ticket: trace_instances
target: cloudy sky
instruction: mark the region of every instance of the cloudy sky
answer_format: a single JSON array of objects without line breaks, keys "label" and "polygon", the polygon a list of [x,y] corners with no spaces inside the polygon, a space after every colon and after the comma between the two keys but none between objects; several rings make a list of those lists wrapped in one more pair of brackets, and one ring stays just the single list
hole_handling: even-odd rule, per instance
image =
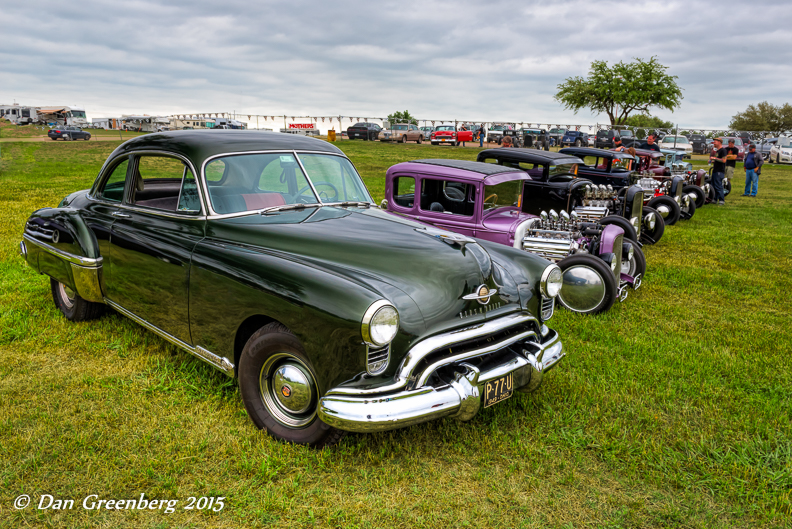
[{"label": "cloudy sky", "polygon": [[519,0],[491,1],[311,1],[269,2],[189,0],[163,2],[82,0],[78,2],[0,0],[0,102],[36,105],[64,104],[86,106],[89,118],[125,114],[165,114],[219,112],[301,115],[384,116],[393,111],[407,109],[419,119],[581,124],[606,123],[607,116],[564,110],[553,98],[557,85],[572,76],[585,76],[592,60],[615,62],[656,56],[684,90],[683,106],[674,113],[658,110],[653,113],[686,127],[714,128],[727,126],[731,115],[765,99],[775,104],[792,102],[792,1],[672,1],[634,2]]}]

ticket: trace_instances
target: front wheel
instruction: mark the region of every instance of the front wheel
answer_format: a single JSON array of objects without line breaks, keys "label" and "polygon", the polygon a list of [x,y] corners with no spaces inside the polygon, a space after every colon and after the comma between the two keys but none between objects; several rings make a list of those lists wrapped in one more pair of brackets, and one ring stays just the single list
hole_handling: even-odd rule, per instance
[{"label": "front wheel", "polygon": [[317,417],[319,397],[315,373],[298,338],[280,323],[271,323],[258,330],[247,342],[242,352],[239,364],[239,383],[242,400],[253,423],[260,429],[266,429],[271,436],[282,441],[308,445],[318,448],[335,444],[343,437],[344,432],[330,427]]},{"label": "front wheel", "polygon": [[632,245],[632,255],[624,256],[622,252],[621,272],[632,277],[634,281],[633,284],[633,288],[636,289],[640,287],[642,281],[645,276],[646,268],[646,259],[641,249],[636,245]]},{"label": "front wheel", "polygon": [[407,144],[407,135],[405,134],[406,135],[402,135],[401,139],[401,143]]},{"label": "front wheel", "polygon": [[696,201],[690,199],[686,207],[683,203],[680,207],[680,220],[688,220],[692,218],[697,208]]},{"label": "front wheel", "polygon": [[695,205],[696,209],[700,208],[704,206],[706,202],[706,196],[702,188],[696,185],[687,185],[683,187],[683,194],[696,194]]},{"label": "front wheel", "polygon": [[646,205],[657,210],[662,217],[666,226],[674,225],[680,218],[681,214],[680,207],[672,197],[668,196],[658,196],[651,199]]},{"label": "front wheel", "polygon": [[638,236],[635,227],[624,217],[616,215],[610,215],[603,218],[598,222],[603,225],[615,225],[623,229],[625,239],[629,239],[638,243]]},{"label": "front wheel", "polygon": [[558,296],[559,303],[566,309],[583,314],[597,314],[605,312],[612,307],[618,295],[618,285],[611,268],[601,259],[592,255],[584,254],[570,255],[557,263],[563,273],[563,284]]},{"label": "front wheel", "polygon": [[417,140],[417,144],[422,144],[423,138],[423,136],[419,136]]},{"label": "front wheel", "polygon": [[82,298],[68,286],[51,278],[51,291],[54,303],[56,306],[67,319],[74,322],[85,321],[97,318],[103,314],[105,308],[104,304],[86,301]]},{"label": "front wheel", "polygon": [[643,216],[643,224],[641,234],[641,241],[645,244],[654,244],[660,241],[664,233],[665,224],[663,218],[658,211],[653,208],[646,206],[644,206],[642,210]]},{"label": "front wheel", "polygon": [[576,147],[581,147],[582,143],[581,140],[575,140],[574,145]]}]

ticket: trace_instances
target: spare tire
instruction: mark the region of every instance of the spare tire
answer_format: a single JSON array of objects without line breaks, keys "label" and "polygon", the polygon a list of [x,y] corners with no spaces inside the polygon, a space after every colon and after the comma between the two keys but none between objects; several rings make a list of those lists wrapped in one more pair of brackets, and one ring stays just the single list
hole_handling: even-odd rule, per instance
[{"label": "spare tire", "polygon": [[618,295],[618,284],[612,270],[601,258],[588,254],[575,254],[567,257],[557,263],[563,274],[563,284],[557,298],[560,304],[566,309],[583,314],[597,314],[608,311],[613,305]]},{"label": "spare tire", "polygon": [[649,207],[656,209],[663,219],[666,226],[674,225],[680,218],[681,214],[681,209],[674,199],[666,195],[652,198],[646,205]]}]

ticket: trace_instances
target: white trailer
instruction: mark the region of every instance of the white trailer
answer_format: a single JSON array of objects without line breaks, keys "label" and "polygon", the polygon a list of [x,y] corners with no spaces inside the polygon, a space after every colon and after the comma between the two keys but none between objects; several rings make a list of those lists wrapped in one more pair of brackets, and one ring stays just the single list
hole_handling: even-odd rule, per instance
[{"label": "white trailer", "polygon": [[65,125],[83,128],[88,126],[85,109],[81,107],[55,106],[50,106],[46,107],[37,107],[38,122],[46,124],[57,125]]},{"label": "white trailer", "polygon": [[36,108],[15,104],[13,105],[0,105],[0,118],[4,118],[13,123],[18,125],[22,125],[34,123],[38,120],[37,115]]}]

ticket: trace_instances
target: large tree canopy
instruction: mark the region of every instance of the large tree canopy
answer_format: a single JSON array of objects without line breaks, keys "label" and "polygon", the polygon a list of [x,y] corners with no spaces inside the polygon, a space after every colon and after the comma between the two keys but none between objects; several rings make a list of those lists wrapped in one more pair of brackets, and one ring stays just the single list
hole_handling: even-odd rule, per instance
[{"label": "large tree canopy", "polygon": [[779,106],[775,106],[765,101],[755,105],[749,105],[745,111],[740,112],[733,116],[729,126],[732,130],[755,131],[768,131],[777,136],[783,135],[792,131],[792,107],[789,103]]},{"label": "large tree canopy", "polygon": [[595,112],[607,114],[612,125],[624,124],[626,118],[634,111],[648,113],[651,107],[658,107],[672,111],[678,107],[683,97],[682,90],[676,83],[677,76],[671,76],[666,73],[667,67],[658,63],[655,56],[648,61],[638,59],[630,63],[619,62],[610,68],[606,61],[593,61],[587,78],[577,77],[566,79],[564,83],[558,85],[555,99],[576,113],[583,108],[588,108]]},{"label": "large tree canopy", "polygon": [[412,124],[417,125],[418,123],[417,119],[410,115],[409,111],[406,110],[402,112],[395,112],[387,116],[387,121],[392,124],[401,123],[408,123]]}]

